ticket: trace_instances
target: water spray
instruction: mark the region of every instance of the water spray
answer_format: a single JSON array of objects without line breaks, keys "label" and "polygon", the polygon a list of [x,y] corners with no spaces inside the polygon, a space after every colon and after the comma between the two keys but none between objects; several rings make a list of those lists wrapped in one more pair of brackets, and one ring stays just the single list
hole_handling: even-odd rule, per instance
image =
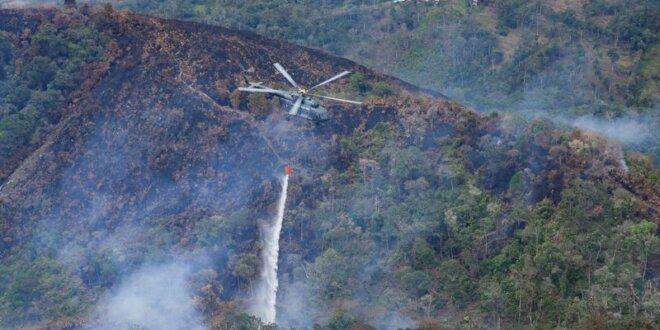
[{"label": "water spray", "polygon": [[281,178],[282,191],[278,201],[276,218],[273,223],[262,225],[262,239],[263,247],[261,255],[263,266],[260,276],[260,280],[255,293],[252,309],[253,314],[266,323],[274,323],[276,318],[276,299],[278,287],[278,280],[277,275],[279,251],[279,241],[286,203],[288,182],[289,175],[293,173],[293,168],[287,165],[285,168],[285,175]]}]

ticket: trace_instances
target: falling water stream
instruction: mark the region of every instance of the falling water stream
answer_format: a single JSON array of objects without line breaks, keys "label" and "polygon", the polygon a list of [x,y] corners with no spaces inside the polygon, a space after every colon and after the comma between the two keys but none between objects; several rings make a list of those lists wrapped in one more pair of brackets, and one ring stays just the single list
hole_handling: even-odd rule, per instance
[{"label": "falling water stream", "polygon": [[277,276],[279,248],[279,239],[284,215],[287,193],[288,180],[289,176],[285,175],[282,179],[282,191],[278,201],[276,218],[274,222],[269,224],[264,224],[262,228],[262,239],[263,247],[261,256],[263,265],[260,276],[260,280],[255,292],[254,303],[252,307],[253,314],[266,323],[274,323],[276,316],[276,298],[278,287],[278,280]]}]

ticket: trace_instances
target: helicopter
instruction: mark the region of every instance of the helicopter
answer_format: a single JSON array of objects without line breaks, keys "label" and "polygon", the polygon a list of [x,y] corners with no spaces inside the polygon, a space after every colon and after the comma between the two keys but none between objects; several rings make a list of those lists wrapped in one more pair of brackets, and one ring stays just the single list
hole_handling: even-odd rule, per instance
[{"label": "helicopter", "polygon": [[280,63],[274,63],[275,69],[296,89],[290,91],[271,88],[266,86],[261,82],[254,83],[248,82],[249,86],[245,87],[238,87],[240,91],[248,92],[265,93],[279,97],[287,113],[292,116],[298,116],[312,121],[316,123],[328,120],[330,117],[327,109],[322,106],[316,98],[321,98],[358,105],[362,104],[361,102],[313,94],[310,91],[343,77],[352,72],[344,71],[327,80],[320,83],[308,89],[298,85]]}]

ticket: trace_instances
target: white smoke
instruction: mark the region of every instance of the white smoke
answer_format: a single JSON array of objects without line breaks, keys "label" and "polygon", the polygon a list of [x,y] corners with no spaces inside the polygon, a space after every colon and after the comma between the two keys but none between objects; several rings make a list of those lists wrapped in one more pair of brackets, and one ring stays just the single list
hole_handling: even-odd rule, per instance
[{"label": "white smoke", "polygon": [[417,323],[409,317],[402,314],[398,312],[394,312],[382,320],[376,326],[377,329],[382,330],[410,329],[417,328]]},{"label": "white smoke", "polygon": [[55,7],[58,3],[54,0],[16,0],[2,1],[0,0],[0,9],[5,9],[28,8],[38,8]]},{"label": "white smoke", "polygon": [[97,312],[98,324],[92,328],[98,330],[111,330],[147,329],[172,330],[184,329],[201,330],[206,329],[199,314],[195,308],[192,297],[187,288],[187,278],[190,272],[190,267],[180,262],[173,262],[168,264],[144,267],[125,279],[114,293],[102,300],[97,306]]},{"label": "white smoke", "polygon": [[274,323],[276,318],[276,299],[278,286],[277,269],[278,271],[279,241],[284,214],[287,195],[288,179],[288,174],[282,178],[282,191],[278,201],[276,218],[274,224],[262,224],[262,241],[263,245],[262,256],[263,267],[260,276],[260,280],[257,286],[252,307],[252,313],[266,323]]},{"label": "white smoke", "polygon": [[290,283],[285,282],[280,293],[280,304],[278,316],[278,325],[285,329],[312,329],[315,321],[313,315],[318,313],[313,312],[312,295],[303,281],[297,281]]},{"label": "white smoke", "polygon": [[651,138],[653,130],[648,123],[642,123],[636,120],[630,118],[626,118],[611,120],[599,119],[592,116],[583,116],[574,120],[573,125],[578,128],[595,132],[608,137],[616,139],[624,144],[635,144],[642,143]]}]

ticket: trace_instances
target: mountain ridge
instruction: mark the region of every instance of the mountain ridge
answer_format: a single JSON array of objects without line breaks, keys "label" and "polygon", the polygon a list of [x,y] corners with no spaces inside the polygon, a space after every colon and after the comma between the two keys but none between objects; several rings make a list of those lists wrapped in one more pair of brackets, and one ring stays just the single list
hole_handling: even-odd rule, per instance
[{"label": "mountain ridge", "polygon": [[[551,253],[562,243],[565,251],[575,251],[581,230],[597,235],[637,232],[648,235],[650,226],[659,224],[657,184],[648,178],[658,171],[644,155],[625,154],[619,145],[578,130],[566,134],[542,119],[529,123],[515,117],[479,114],[451,101],[435,99],[411,85],[319,51],[228,29],[115,11],[108,7],[87,13],[71,10],[0,11],[0,27],[21,20],[33,31],[10,30],[13,47],[21,49],[13,72],[19,76],[40,53],[35,32],[54,26],[58,33],[48,34],[48,45],[59,45],[60,33],[77,24],[108,36],[103,57],[86,65],[92,73],[69,98],[60,118],[35,151],[0,188],[0,256],[3,260],[0,315],[8,327],[39,323],[43,329],[71,317],[79,326],[96,317],[93,312],[103,293],[115,287],[142,265],[180,257],[191,261],[196,275],[209,274],[191,292],[208,325],[240,328],[247,320],[241,315],[258,263],[258,222],[268,218],[278,190],[276,178],[286,163],[297,169],[291,180],[282,244],[283,302],[302,285],[308,298],[310,319],[290,321],[306,327],[318,322],[333,330],[345,322],[358,326],[363,321],[378,326],[400,313],[429,329],[464,324],[463,311],[483,325],[494,325],[495,318],[514,324],[519,291],[511,291],[514,299],[499,297],[510,310],[500,310],[479,297],[473,283],[488,285],[498,276],[513,281],[516,267],[529,271],[526,257],[512,258],[517,246],[534,251],[530,231],[545,232],[547,255],[528,256],[540,259],[538,269],[554,265],[566,275],[553,274],[548,282],[567,293],[553,296],[563,304],[590,287],[584,279],[598,269],[618,266],[588,251],[564,258]],[[253,67],[257,79],[286,84],[272,69],[272,62],[281,62],[298,81],[308,86],[343,70],[355,71],[358,78],[340,83],[342,93],[367,98],[361,107],[327,104],[334,119],[318,126],[295,118],[288,122],[275,99],[236,92],[246,70]],[[652,252],[622,252],[645,284],[654,282],[660,274],[657,255]],[[539,297],[524,293],[532,315],[551,325],[556,320],[534,307]],[[595,322],[603,318],[616,323],[609,310],[584,316]],[[445,324],[431,317],[434,313],[456,309]],[[389,86],[390,94],[376,95],[369,91],[379,82]],[[631,306],[652,315],[654,309],[633,301]],[[342,304],[359,304],[348,317]],[[605,240],[605,251],[617,251],[613,242]],[[654,324],[646,315],[629,319]],[[485,311],[475,312],[470,306],[478,302]],[[363,296],[351,294],[359,287],[366,288]],[[591,260],[588,268],[575,259]],[[290,315],[284,302],[281,315]],[[357,279],[351,275],[369,268]],[[55,295],[62,286],[68,294]]]}]

